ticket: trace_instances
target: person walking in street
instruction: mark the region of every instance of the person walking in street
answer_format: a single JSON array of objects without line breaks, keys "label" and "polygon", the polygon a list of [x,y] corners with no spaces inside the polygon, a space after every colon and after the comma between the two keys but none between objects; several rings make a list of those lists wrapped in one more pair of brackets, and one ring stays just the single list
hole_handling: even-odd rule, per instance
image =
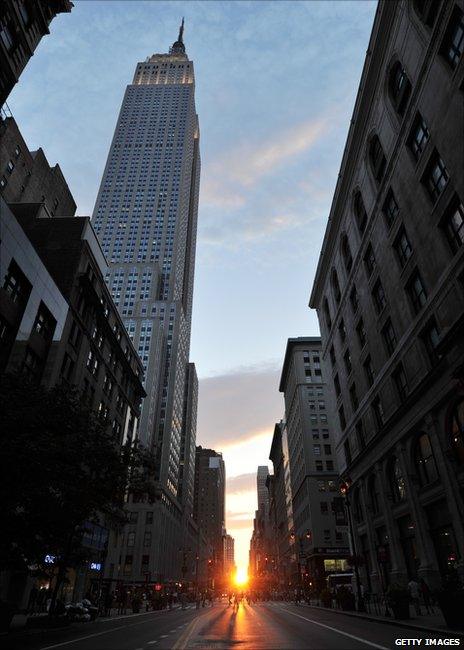
[{"label": "person walking in street", "polygon": [[413,577],[408,584],[408,589],[411,601],[414,606],[417,615],[421,615],[420,603],[419,596],[420,594],[419,589],[419,585]]},{"label": "person walking in street", "polygon": [[181,609],[184,610],[186,609],[187,595],[183,590],[180,595]]}]

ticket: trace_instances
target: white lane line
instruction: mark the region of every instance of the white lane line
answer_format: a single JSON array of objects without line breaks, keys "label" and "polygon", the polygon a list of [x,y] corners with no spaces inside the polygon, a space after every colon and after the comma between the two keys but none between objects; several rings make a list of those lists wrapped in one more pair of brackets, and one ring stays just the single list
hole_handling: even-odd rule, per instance
[{"label": "white lane line", "polygon": [[169,635],[165,634],[163,635],[161,635],[160,638],[165,638]]},{"label": "white lane line", "polygon": [[379,645],[375,643],[340,630],[340,629],[321,623],[295,613],[288,609],[278,606],[278,608],[296,617],[300,618],[320,627],[330,630],[344,636],[380,650],[390,650],[384,646]]},{"label": "white lane line", "polygon": [[147,645],[152,645],[158,643],[158,641],[156,640],[151,641],[147,642]]}]

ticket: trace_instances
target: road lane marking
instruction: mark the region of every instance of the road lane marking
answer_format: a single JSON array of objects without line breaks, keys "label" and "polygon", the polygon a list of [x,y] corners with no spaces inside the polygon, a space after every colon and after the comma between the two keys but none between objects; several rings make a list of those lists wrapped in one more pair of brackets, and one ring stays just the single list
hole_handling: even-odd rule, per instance
[{"label": "road lane marking", "polygon": [[360,642],[375,648],[379,650],[388,650],[390,649],[380,645],[362,638],[340,630],[340,629],[321,623],[300,615],[288,609],[282,607],[276,606],[280,609],[296,617],[300,618],[316,625],[332,631],[349,638]]},{"label": "road lane marking", "polygon": [[163,635],[161,635],[160,638],[165,638],[169,635],[165,634]]},{"label": "road lane marking", "polygon": [[152,645],[158,643],[158,641],[156,640],[151,641],[147,642],[147,645]]}]

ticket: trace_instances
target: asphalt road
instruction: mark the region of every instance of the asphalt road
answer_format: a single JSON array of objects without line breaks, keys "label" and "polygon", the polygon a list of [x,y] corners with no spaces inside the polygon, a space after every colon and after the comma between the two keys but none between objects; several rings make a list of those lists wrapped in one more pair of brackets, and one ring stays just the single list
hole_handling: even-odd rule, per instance
[{"label": "asphalt road", "polygon": [[425,638],[454,638],[452,633],[440,635],[421,632],[395,625],[389,625],[285,603],[260,603],[250,606],[242,603],[236,612],[224,602],[210,608],[152,612],[136,616],[121,617],[62,630],[1,639],[3,649],[8,650],[32,649],[44,650],[192,650],[358,650],[376,648],[382,650],[392,650],[400,646],[394,644],[396,639],[422,638],[421,648],[426,645]]}]

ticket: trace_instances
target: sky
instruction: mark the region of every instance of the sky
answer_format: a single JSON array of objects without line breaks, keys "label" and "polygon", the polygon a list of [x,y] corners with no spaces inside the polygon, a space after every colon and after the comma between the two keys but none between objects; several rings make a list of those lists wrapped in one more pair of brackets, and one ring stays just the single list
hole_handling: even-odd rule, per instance
[{"label": "sky", "polygon": [[236,563],[246,569],[254,512],[257,507],[256,468],[267,463],[275,423],[284,416],[283,400],[278,387],[286,341],[289,337],[319,335],[317,319],[308,302],[376,8],[375,0],[272,1],[149,1],[75,0],[72,13],[59,16],[51,25],[51,35],[43,39],[7,102],[30,149],[42,146],[51,165],[58,161],[77,203],[79,215],[91,215],[126,84],[130,83],[137,63],[153,53],[166,52],[177,36],[180,19],[185,16],[184,43],[195,68],[197,110],[200,122],[202,164],[191,355],[200,379],[197,443],[223,452],[227,477],[227,530],[236,539]]}]

